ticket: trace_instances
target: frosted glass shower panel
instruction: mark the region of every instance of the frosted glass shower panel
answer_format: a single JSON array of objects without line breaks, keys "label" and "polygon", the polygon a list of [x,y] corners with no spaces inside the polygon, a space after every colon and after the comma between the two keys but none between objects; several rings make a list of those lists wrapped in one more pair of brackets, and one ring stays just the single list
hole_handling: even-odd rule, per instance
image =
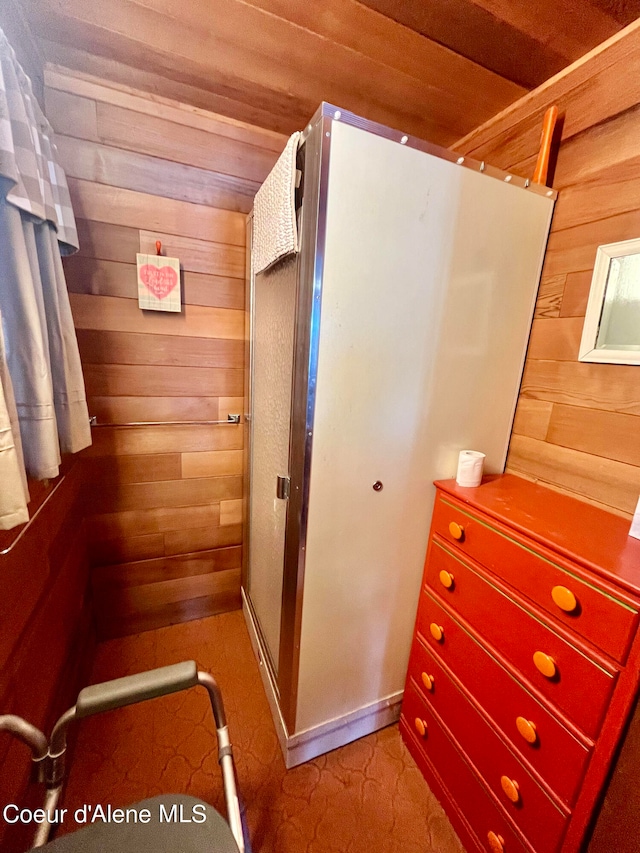
[{"label": "frosted glass shower panel", "polygon": [[276,496],[277,476],[288,476],[291,397],[297,278],[297,263],[295,259],[278,265],[274,270],[262,273],[255,277],[253,303],[253,360],[251,445],[250,554],[249,563],[248,592],[254,612],[267,645],[273,669],[277,671],[280,637],[286,515],[288,502]]}]

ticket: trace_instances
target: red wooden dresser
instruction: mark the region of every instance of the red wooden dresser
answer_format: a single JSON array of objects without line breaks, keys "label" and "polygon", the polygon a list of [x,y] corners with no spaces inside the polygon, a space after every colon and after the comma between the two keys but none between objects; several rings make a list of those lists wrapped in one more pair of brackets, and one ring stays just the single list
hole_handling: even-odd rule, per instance
[{"label": "red wooden dresser", "polygon": [[629,522],[597,508],[512,475],[487,478],[479,488],[461,488],[453,481],[439,481],[400,723],[403,737],[434,793],[438,796],[468,850],[492,853],[574,853],[581,848],[638,689],[640,677],[640,541],[628,537]]}]

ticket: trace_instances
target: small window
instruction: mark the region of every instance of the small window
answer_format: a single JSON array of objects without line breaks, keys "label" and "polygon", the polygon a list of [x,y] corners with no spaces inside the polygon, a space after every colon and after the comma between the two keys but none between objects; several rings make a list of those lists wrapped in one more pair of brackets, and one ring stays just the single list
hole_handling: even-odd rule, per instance
[{"label": "small window", "polygon": [[630,364],[640,364],[640,238],[601,246],[597,251],[579,354],[579,361]]}]

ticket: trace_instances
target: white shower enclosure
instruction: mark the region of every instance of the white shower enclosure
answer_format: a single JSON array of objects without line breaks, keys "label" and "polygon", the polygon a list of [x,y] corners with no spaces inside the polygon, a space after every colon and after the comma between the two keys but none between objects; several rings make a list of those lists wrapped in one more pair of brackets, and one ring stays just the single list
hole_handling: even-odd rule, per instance
[{"label": "white shower enclosure", "polygon": [[459,450],[474,449],[486,453],[485,473],[503,472],[555,196],[554,192],[324,104],[305,131],[298,159],[303,176],[300,193],[301,254],[251,278],[250,466],[247,548],[243,589],[245,614],[288,767],[396,721],[399,714],[433,504],[435,479],[455,476]]}]

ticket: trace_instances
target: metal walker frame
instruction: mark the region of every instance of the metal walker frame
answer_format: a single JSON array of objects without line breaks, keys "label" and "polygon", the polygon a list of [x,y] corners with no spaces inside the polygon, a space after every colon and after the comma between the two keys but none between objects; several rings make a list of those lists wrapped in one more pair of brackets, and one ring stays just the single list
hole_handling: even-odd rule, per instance
[{"label": "metal walker frame", "polygon": [[0,731],[7,731],[30,747],[35,778],[46,785],[44,808],[47,819],[38,825],[33,842],[33,848],[43,847],[48,841],[53,824],[49,819],[56,809],[64,785],[67,736],[70,725],[75,721],[100,713],[199,686],[205,687],[208,692],[215,721],[218,746],[218,758],[221,768],[228,823],[240,853],[245,853],[244,836],[237,790],[235,768],[222,697],[218,684],[210,674],[198,671],[194,660],[159,668],[90,686],[80,691],[75,705],[62,714],[54,726],[49,741],[41,731],[20,717],[13,715],[0,715]]}]

